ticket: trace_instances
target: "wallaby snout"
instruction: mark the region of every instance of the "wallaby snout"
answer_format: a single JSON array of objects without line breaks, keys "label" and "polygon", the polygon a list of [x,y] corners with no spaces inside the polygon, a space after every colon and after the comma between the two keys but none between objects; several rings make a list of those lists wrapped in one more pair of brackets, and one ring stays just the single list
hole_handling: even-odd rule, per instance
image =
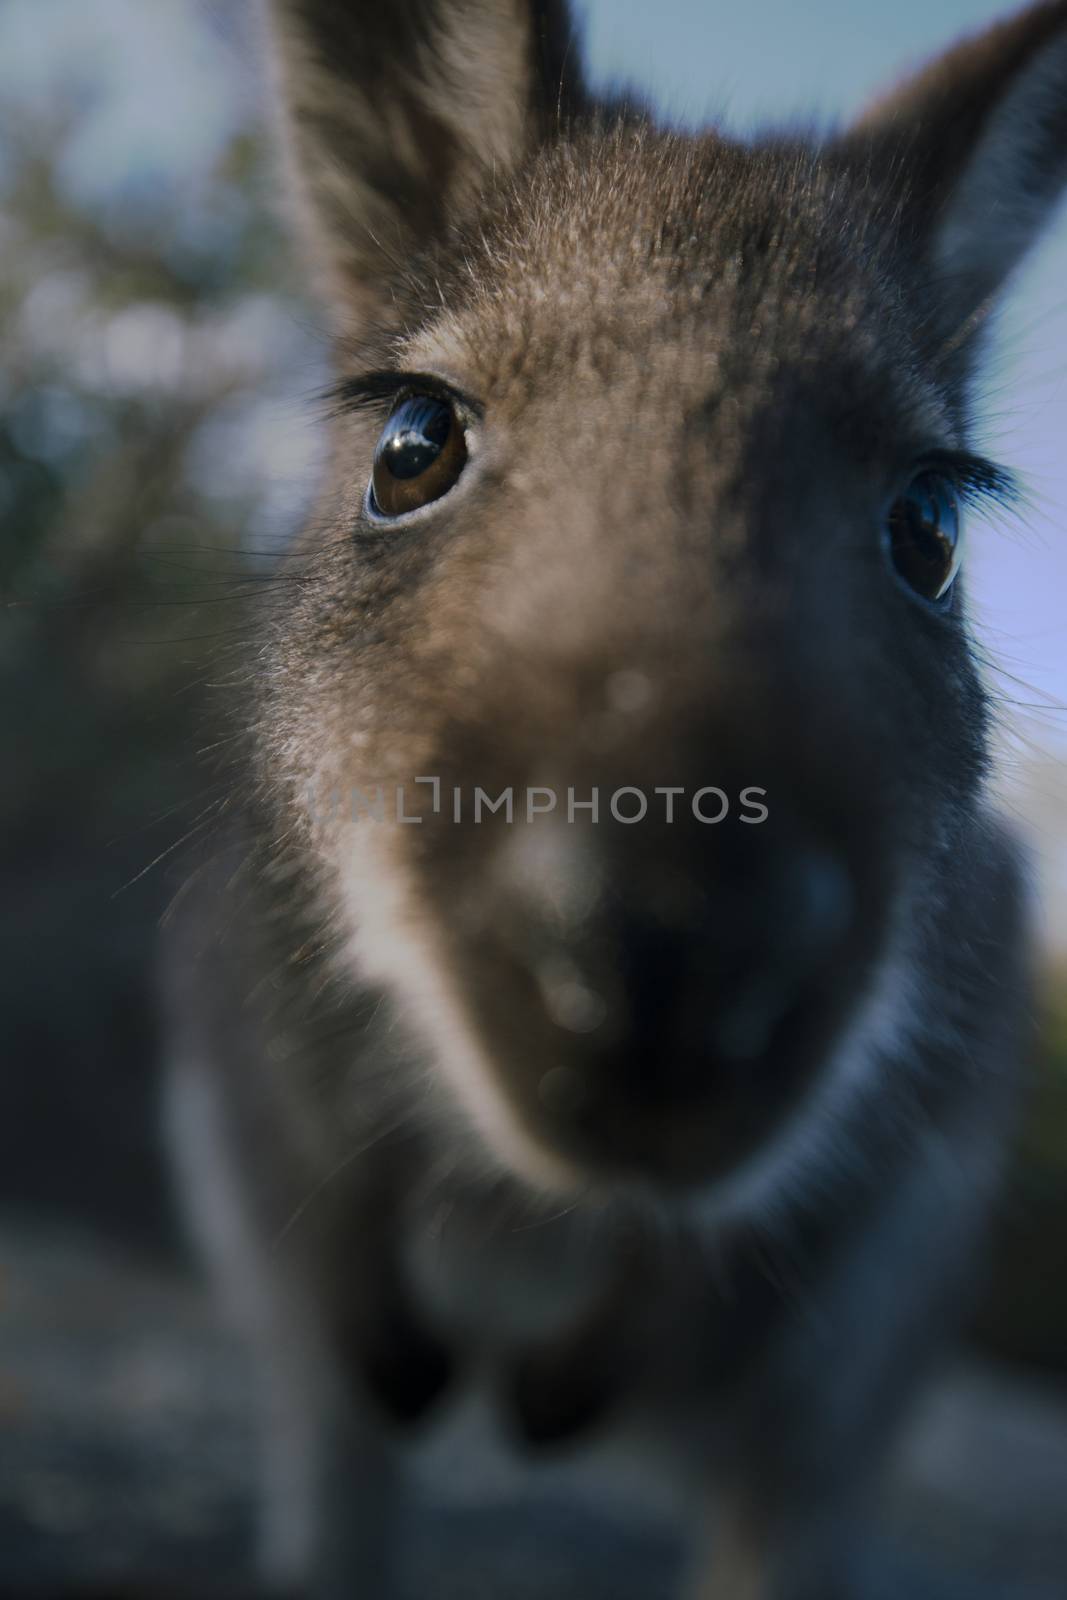
[{"label": "wallaby snout", "polygon": [[[531,1139],[571,1165],[575,1180],[649,1178],[671,1185],[708,1185],[770,1138],[816,1076],[835,1072],[834,1041],[869,990],[890,944],[907,861],[893,854],[898,842],[858,782],[848,789],[815,785],[805,774],[799,739],[756,753],[740,766],[713,754],[722,745],[688,726],[683,736],[632,717],[623,720],[610,753],[577,749],[568,729],[539,744],[541,786],[511,789],[511,815],[474,811],[470,786],[448,785],[437,816],[427,808],[418,829],[393,843],[413,876],[423,913],[440,932],[441,960],[492,1069],[494,1086]],[[484,791],[501,798],[500,767]],[[742,782],[744,772],[767,776],[767,786]],[[457,823],[452,795],[469,813]],[[508,749],[529,730],[512,730]]]},{"label": "wallaby snout", "polygon": [[[705,1185],[722,1176],[767,1139],[799,1098],[811,1075],[822,1068],[832,1033],[865,975],[848,942],[856,908],[848,871],[831,853],[791,842],[784,848],[748,848],[727,828],[715,871],[704,852],[693,851],[703,888],[694,895],[692,863],[652,856],[641,871],[620,850],[616,877],[579,928],[541,946],[532,967],[540,1001],[549,1014],[548,1038],[534,1063],[532,1120],[541,1138],[573,1160],[580,1173],[603,1177],[652,1179],[670,1186]],[[496,1059],[517,1077],[517,1048],[502,1043]],[[536,1030],[515,1017],[511,1023],[519,1038]]]}]

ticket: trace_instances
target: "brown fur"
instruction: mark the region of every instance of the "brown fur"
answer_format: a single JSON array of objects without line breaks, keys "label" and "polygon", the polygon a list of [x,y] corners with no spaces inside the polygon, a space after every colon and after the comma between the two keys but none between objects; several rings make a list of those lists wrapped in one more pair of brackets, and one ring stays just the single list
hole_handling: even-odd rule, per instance
[{"label": "brown fur", "polygon": [[[1017,1089],[1026,1006],[1024,897],[1015,849],[986,799],[988,709],[963,608],[925,610],[889,572],[882,538],[887,511],[931,452],[960,461],[983,311],[1064,180],[1067,6],[1044,4],[946,60],[828,144],[666,134],[633,109],[592,103],[562,7],[509,0],[401,0],[385,9],[326,0],[277,0],[275,24],[306,221],[338,326],[332,468],[293,562],[300,579],[262,631],[242,817],[176,918],[174,1115],[189,1192],[200,1190],[199,1221],[261,1336],[279,1424],[264,1529],[273,1570],[311,1570],[322,1594],[388,1591],[385,1446],[374,1406],[412,1420],[470,1363],[488,1367],[522,1433],[542,1443],[609,1420],[641,1427],[727,1506],[701,1594],[803,1600],[852,1592],[835,1532],[868,1482],[918,1370],[963,1309]],[[364,491],[393,393],[430,384],[454,396],[470,459],[450,494],[392,525],[372,516]],[[472,818],[471,792],[697,789],[766,794],[768,818],[616,820]],[[407,824],[355,814],[376,785],[405,788]],[[992,192],[1010,212],[1010,245],[982,222]]]}]

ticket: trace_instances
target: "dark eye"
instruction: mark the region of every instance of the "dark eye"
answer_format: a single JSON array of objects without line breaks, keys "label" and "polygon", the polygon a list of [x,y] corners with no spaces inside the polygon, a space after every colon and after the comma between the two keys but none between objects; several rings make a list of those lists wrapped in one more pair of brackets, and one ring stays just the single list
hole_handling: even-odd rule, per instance
[{"label": "dark eye", "polygon": [[463,428],[450,402],[434,396],[416,395],[404,399],[392,413],[378,441],[373,461],[372,494],[375,507],[385,517],[395,517],[424,506],[442,497],[455,484],[468,458]]},{"label": "dark eye", "polygon": [[891,506],[887,522],[887,550],[898,576],[915,593],[928,602],[946,601],[960,567],[962,555],[961,518],[958,498],[953,484],[940,473],[929,471],[919,474]]}]

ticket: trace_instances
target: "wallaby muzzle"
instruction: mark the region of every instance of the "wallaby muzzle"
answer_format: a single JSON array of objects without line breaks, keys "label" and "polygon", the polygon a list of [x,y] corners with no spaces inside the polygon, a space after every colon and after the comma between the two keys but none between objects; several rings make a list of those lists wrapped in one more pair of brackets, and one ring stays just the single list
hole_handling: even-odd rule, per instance
[{"label": "wallaby muzzle", "polygon": [[403,840],[418,875],[420,900],[441,930],[442,961],[507,1100],[528,1135],[591,1178],[651,1180],[665,1186],[699,1186],[722,1176],[769,1139],[819,1075],[835,1070],[839,1042],[889,947],[911,860],[888,784],[843,783],[831,757],[840,733],[810,717],[806,732],[743,708],[744,728],[729,719],[621,718],[611,751],[591,750],[570,732],[523,725],[486,738],[480,761],[466,750],[463,769],[486,779],[480,786],[443,781],[436,815],[428,806]]}]

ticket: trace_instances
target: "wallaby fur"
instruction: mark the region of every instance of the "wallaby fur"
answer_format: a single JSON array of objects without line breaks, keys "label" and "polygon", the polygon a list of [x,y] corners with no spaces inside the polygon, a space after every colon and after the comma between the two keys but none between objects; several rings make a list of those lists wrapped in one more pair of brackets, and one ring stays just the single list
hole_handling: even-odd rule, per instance
[{"label": "wallaby fur", "polygon": [[[381,1600],[393,1591],[388,1511],[397,1484],[388,1419],[411,1425],[468,1369],[487,1370],[519,1437],[545,1445],[594,1429],[636,1432],[699,1488],[708,1526],[696,1531],[692,1594],[707,1600],[819,1600],[850,1593],[839,1531],[871,1486],[893,1426],[928,1360],[966,1312],[1019,1091],[1028,1017],[1025,870],[987,795],[989,712],[958,582],[946,605],[910,593],[885,552],[895,505],[929,463],[980,493],[999,473],[968,455],[971,383],[992,298],[1045,222],[1067,176],[1067,4],[1040,4],[947,55],[838,137],[755,140],[662,131],[636,107],[590,96],[563,0],[275,0],[271,20],[298,217],[336,333],[331,467],[285,584],[248,655],[247,758],[218,841],[177,902],[167,939],[173,1050],[167,1109],[188,1210],[264,1357],[266,1434],[262,1555],[271,1582]],[[391,521],[368,491],[378,440],[398,399],[429,392],[462,432],[466,463],[447,493]],[[516,794],[516,815],[470,809],[474,790]],[[690,797],[713,790],[727,798],[721,823],[697,816]],[[365,813],[400,787],[406,822]]]}]

